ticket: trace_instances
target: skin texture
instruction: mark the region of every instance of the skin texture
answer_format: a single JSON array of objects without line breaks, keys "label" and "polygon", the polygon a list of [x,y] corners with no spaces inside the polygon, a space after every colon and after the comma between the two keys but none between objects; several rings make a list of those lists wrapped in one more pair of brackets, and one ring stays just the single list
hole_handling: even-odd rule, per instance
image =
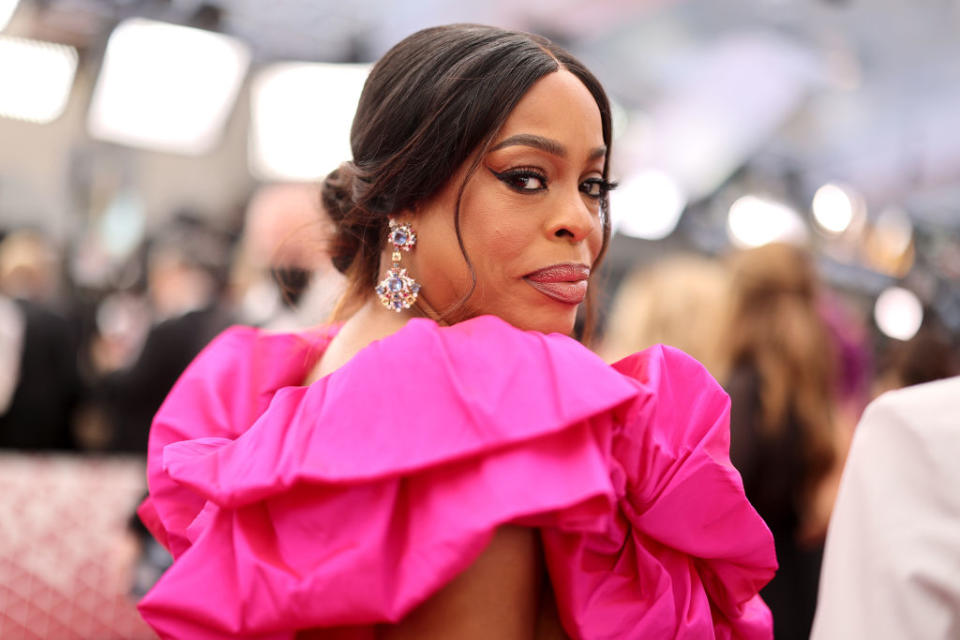
[{"label": "skin texture", "polygon": [[532,638],[537,626],[537,618],[540,568],[537,541],[530,530],[518,527],[502,527],[481,556],[464,572],[410,614],[400,624],[380,627],[377,635],[382,640],[411,640],[429,638],[455,638],[459,640],[486,640],[490,638]]},{"label": "skin texture", "polygon": [[[307,383],[338,369],[363,347],[400,329],[412,317],[426,315],[446,324],[482,314],[495,314],[518,328],[569,334],[573,329],[578,305],[556,300],[531,286],[523,276],[552,265],[566,263],[592,266],[603,246],[599,196],[604,157],[600,111],[586,87],[571,73],[561,69],[540,79],[518,103],[466,184],[461,205],[461,235],[478,281],[475,290],[455,314],[447,314],[471,291],[471,274],[456,237],[454,212],[457,194],[474,157],[467,160],[437,196],[412,211],[397,212],[396,219],[411,223],[419,239],[413,251],[403,254],[402,265],[422,285],[421,298],[415,308],[401,314],[384,308],[373,295],[364,300],[331,342]],[[565,638],[544,573],[536,530],[507,526],[498,530],[487,549],[470,568],[398,624],[381,628],[378,635],[389,639],[420,638]],[[381,279],[391,265],[390,246],[381,257]]]},{"label": "skin texture", "polygon": [[[461,204],[462,237],[477,276],[477,287],[466,304],[463,315],[494,314],[520,328],[551,332],[571,333],[578,306],[556,301],[533,288],[522,277],[536,270],[561,262],[592,266],[603,242],[598,200],[580,190],[600,189],[589,181],[600,181],[603,167],[601,119],[596,103],[582,83],[565,69],[545,76],[520,100],[467,184]],[[453,214],[460,185],[469,166],[468,161],[434,199],[400,220],[411,222],[418,235],[417,247],[403,263],[422,285],[422,297],[426,307],[440,313],[457,305],[471,285],[470,271],[457,242]],[[553,142],[563,156],[533,146],[520,136],[533,136]]]}]

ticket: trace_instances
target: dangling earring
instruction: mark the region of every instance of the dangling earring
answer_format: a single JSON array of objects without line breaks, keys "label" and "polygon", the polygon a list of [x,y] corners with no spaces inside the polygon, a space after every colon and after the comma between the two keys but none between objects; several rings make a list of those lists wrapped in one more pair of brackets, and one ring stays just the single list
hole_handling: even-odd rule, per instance
[{"label": "dangling earring", "polygon": [[385,278],[379,282],[375,290],[381,302],[384,306],[397,312],[410,308],[417,299],[420,288],[420,284],[408,276],[405,268],[400,268],[401,251],[409,252],[416,242],[416,234],[408,223],[399,223],[390,218],[389,225],[388,240],[394,247],[392,255],[392,268],[388,270]]}]

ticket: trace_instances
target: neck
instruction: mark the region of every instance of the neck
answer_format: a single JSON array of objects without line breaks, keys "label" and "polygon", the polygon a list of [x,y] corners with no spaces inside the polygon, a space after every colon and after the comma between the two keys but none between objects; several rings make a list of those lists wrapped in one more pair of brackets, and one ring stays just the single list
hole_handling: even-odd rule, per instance
[{"label": "neck", "polygon": [[419,301],[413,308],[398,313],[383,307],[377,299],[371,296],[360,304],[356,311],[346,320],[323,354],[304,384],[309,384],[337,369],[348,361],[359,351],[374,341],[382,339],[400,330],[413,317],[429,317],[437,320],[436,315],[424,301]]},{"label": "neck", "polygon": [[400,330],[411,319],[417,317],[429,317],[435,319],[433,314],[427,309],[421,308],[419,303],[410,309],[398,312],[385,308],[375,297],[371,296],[363,302],[356,312],[347,319],[339,333],[357,348],[361,348],[373,341],[384,338]]},{"label": "neck", "polygon": [[433,320],[443,326],[450,324],[439,316],[426,300],[421,296],[410,309],[398,312],[385,308],[375,297],[370,296],[361,305],[353,315],[348,318],[341,331],[348,330],[348,335],[352,335],[370,342],[391,335],[403,327],[410,319],[418,317],[425,317]]},{"label": "neck", "polygon": [[398,312],[387,309],[373,297],[369,297],[343,327],[347,328],[350,324],[360,333],[373,336],[370,341],[385,337],[399,330],[411,319],[417,315],[410,310]]},{"label": "neck", "polygon": [[374,341],[382,339],[396,332],[404,326],[415,315],[409,312],[398,313],[385,309],[376,299],[371,297],[360,304],[356,311],[348,318],[331,342],[304,383],[309,384],[341,367],[362,349]]}]

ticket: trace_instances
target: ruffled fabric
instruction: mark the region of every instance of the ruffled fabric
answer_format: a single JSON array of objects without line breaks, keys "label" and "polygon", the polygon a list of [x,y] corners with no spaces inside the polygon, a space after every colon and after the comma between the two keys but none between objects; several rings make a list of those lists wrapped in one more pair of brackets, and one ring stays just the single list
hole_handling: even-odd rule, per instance
[{"label": "ruffled fabric", "polygon": [[503,523],[541,527],[547,563],[564,626],[574,638],[770,638],[770,614],[757,594],[776,569],[771,534],[744,497],[740,477],[728,462],[728,399],[698,363],[674,349],[654,348],[610,367],[570,338],[520,331],[489,315],[442,329],[428,320],[411,320],[401,331],[364,349],[342,368],[309,386],[301,385],[334,332],[267,334],[251,328],[233,328],[214,341],[184,374],[153,421],[148,462],[149,496],[140,515],[177,561],[139,605],[142,615],[163,638],[292,638],[300,629],[331,629],[310,637],[369,638],[376,623],[397,621],[471,564]]}]

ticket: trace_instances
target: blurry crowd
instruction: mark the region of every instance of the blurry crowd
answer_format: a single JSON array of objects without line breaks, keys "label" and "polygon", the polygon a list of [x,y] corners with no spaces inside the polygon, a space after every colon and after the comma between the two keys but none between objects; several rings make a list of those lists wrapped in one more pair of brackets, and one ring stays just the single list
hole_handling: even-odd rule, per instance
[{"label": "blurry crowd", "polygon": [[[344,285],[324,254],[328,227],[312,187],[273,184],[262,188],[247,203],[235,229],[224,229],[184,212],[158,228],[99,284],[81,274],[97,261],[94,235],[63,247],[36,229],[4,229],[0,238],[0,449],[65,450],[145,454],[151,418],[186,365],[220,330],[237,323],[288,331],[325,322]],[[843,465],[856,424],[866,404],[882,391],[960,374],[953,338],[929,312],[919,333],[908,342],[880,342],[861,308],[820,281],[812,254],[790,244],[771,244],[718,258],[678,254],[628,275],[615,294],[597,350],[611,361],[660,342],[678,347],[703,362],[731,395],[731,459],[742,475],[747,495],[774,533],[780,570],[762,594],[774,611],[777,638],[807,638],[813,618],[824,540]]]},{"label": "blurry crowd", "polygon": [[97,233],[83,234],[73,242],[61,243],[33,228],[0,229],[0,449],[145,453],[151,418],[184,368],[214,336],[231,324],[246,324],[280,330],[302,328],[324,322],[340,294],[342,279],[325,257],[327,227],[314,188],[283,184],[265,186],[254,194],[231,230],[190,212],[181,212],[149,233],[126,257],[112,260]]},{"label": "blurry crowd", "polygon": [[928,308],[919,332],[905,343],[883,338],[870,326],[868,304],[859,304],[855,297],[831,290],[819,278],[813,254],[792,244],[774,243],[713,259],[698,255],[676,255],[629,275],[615,297],[601,351],[610,361],[659,342],[677,346],[700,360],[726,388],[731,398],[731,460],[742,476],[746,494],[774,535],[779,566],[777,574],[761,593],[773,613],[776,639],[809,638],[816,608],[825,538],[845,462],[857,423],[868,403],[884,391],[959,375],[960,371],[956,341]]}]

